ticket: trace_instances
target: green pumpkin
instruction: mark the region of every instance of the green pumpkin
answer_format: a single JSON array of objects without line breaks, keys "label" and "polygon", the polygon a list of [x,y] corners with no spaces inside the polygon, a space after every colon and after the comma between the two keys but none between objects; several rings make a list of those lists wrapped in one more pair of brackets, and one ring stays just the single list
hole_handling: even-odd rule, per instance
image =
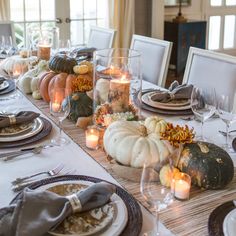
[{"label": "green pumpkin", "polygon": [[225,187],[232,179],[234,175],[234,167],[232,159],[226,151],[216,145],[204,142],[196,142],[198,143],[186,144],[184,147],[180,157],[176,165],[181,171],[186,173],[190,175],[191,177],[192,184],[196,185],[202,188],[209,189],[221,189]]},{"label": "green pumpkin", "polygon": [[58,54],[50,59],[49,64],[49,69],[57,73],[61,73],[62,72],[70,74],[73,74],[73,68],[76,64],[77,66],[77,61],[73,58],[66,56],[68,55],[62,54]]},{"label": "green pumpkin", "polygon": [[93,111],[93,101],[86,93],[82,92],[76,92],[71,95],[70,96],[70,100],[71,110],[69,115],[68,118],[75,122],[77,121],[78,117],[86,117],[92,115]]}]

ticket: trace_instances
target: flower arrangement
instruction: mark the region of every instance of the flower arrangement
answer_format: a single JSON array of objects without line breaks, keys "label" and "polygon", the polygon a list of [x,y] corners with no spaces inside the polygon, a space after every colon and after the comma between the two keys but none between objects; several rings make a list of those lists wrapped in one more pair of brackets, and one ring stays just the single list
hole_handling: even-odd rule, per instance
[{"label": "flower arrangement", "polygon": [[128,120],[126,121],[138,120],[137,112],[135,108],[131,105],[129,105],[129,111],[125,112],[115,113],[114,114],[111,106],[109,103],[105,103],[104,105],[98,106],[95,112],[94,117],[95,123],[104,127],[108,127],[109,125],[115,121],[120,120]]},{"label": "flower arrangement", "polygon": [[186,125],[182,127],[183,126],[177,125],[175,126],[171,123],[167,123],[167,126],[165,132],[162,132],[161,135],[161,139],[163,140],[167,140],[175,147],[179,147],[180,143],[181,144],[193,143],[193,140],[195,136],[194,130],[193,128],[191,129]]},{"label": "flower arrangement", "polygon": [[92,78],[88,75],[84,74],[86,75],[78,75],[72,83],[72,91],[79,92],[84,92],[92,90],[93,86],[93,82]]}]

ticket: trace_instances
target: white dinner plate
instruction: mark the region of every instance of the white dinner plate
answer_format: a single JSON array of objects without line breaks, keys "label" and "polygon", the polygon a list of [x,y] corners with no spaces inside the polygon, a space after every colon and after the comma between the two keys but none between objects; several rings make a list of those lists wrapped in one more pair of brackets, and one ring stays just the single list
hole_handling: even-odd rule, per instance
[{"label": "white dinner plate", "polygon": [[236,234],[236,209],[235,209],[231,211],[230,211],[226,216],[223,223],[223,231],[225,236],[235,236]]},{"label": "white dinner plate", "polygon": [[181,103],[166,103],[156,102],[150,99],[150,93],[145,93],[141,98],[143,103],[144,103],[149,106],[160,109],[167,110],[176,110],[174,111],[182,110],[186,110],[191,108],[190,102],[189,101],[185,101]]},{"label": "white dinner plate", "polygon": [[[99,207],[99,211],[107,213],[107,214],[100,223],[93,228],[92,226],[89,232],[83,232],[77,233],[72,230],[76,228],[77,225],[71,223],[71,233],[63,233],[63,230],[65,230],[65,226],[69,226],[68,222],[71,221],[76,222],[80,221],[84,219],[89,215],[93,215],[95,210],[89,211],[86,216],[82,214],[84,213],[78,214],[78,213],[69,217],[55,230],[48,233],[52,235],[59,236],[88,236],[92,235],[101,236],[117,236],[121,234],[127,223],[128,219],[128,213],[125,204],[121,198],[116,194],[111,195],[111,202],[100,208]],[[79,191],[79,185],[90,186],[88,185],[95,184],[87,181],[70,180],[72,181],[67,181],[57,182],[45,185],[37,188],[43,190],[47,190],[55,192],[61,195],[68,195]],[[82,216],[82,218],[78,219]]]},{"label": "white dinner plate", "polygon": [[25,126],[25,129],[13,132],[9,132],[8,134],[5,133],[0,135],[0,142],[12,142],[21,140],[32,137],[33,136],[39,133],[43,128],[43,122],[39,117],[35,119],[31,126]]},{"label": "white dinner plate", "polygon": [[0,91],[1,91],[9,87],[9,82],[6,80],[4,80],[3,83],[0,84]]}]

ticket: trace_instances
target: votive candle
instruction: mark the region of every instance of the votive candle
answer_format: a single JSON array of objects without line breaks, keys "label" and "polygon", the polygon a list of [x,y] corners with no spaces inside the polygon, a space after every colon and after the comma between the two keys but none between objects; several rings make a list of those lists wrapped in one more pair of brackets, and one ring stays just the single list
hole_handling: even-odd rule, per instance
[{"label": "votive candle", "polygon": [[178,173],[176,178],[174,175],[174,195],[177,199],[181,200],[185,200],[189,199],[191,183],[191,177],[188,175],[184,173],[180,173],[179,175]]},{"label": "votive candle", "polygon": [[86,146],[91,149],[96,149],[98,148],[99,136],[99,130],[98,130],[94,127],[88,127],[85,133],[86,139]]}]

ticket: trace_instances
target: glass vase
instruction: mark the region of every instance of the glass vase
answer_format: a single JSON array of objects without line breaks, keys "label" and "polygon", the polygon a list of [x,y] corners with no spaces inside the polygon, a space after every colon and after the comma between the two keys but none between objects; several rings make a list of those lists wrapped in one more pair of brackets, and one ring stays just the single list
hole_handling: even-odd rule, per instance
[{"label": "glass vase", "polygon": [[140,61],[140,53],[134,50],[126,49],[105,49],[101,50],[95,51],[94,56],[94,94],[93,92],[94,100],[94,124],[101,127],[106,127],[116,120],[138,120],[140,115],[140,100],[142,88],[142,81]]}]

